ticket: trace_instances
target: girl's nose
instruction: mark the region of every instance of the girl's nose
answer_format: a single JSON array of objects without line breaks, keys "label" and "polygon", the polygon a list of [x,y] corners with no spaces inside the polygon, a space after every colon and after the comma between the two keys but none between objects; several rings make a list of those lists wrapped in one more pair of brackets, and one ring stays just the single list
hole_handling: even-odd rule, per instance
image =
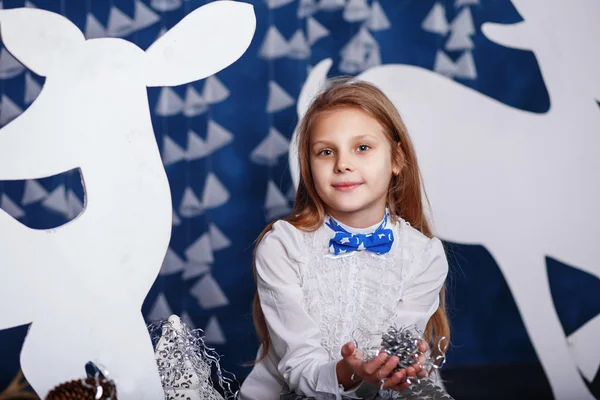
[{"label": "girl's nose", "polygon": [[353,170],[353,167],[348,156],[340,154],[337,158],[336,162],[335,169],[337,173],[341,173],[351,171]]}]

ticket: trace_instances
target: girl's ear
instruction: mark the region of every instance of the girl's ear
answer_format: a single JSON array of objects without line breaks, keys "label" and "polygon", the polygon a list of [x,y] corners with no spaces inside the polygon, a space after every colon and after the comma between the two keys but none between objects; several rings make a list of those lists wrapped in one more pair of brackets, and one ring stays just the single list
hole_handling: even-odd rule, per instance
[{"label": "girl's ear", "polygon": [[394,176],[398,176],[404,168],[405,166],[405,159],[404,154],[401,147],[401,143],[397,141],[396,147],[393,151],[392,164],[392,172]]}]

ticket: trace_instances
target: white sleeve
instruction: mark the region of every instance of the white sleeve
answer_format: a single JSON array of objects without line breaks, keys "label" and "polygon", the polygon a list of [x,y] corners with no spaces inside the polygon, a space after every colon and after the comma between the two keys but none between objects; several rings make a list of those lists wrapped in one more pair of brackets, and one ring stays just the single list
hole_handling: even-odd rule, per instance
[{"label": "white sleeve", "polygon": [[395,326],[399,328],[415,325],[423,332],[429,319],[435,312],[439,305],[439,297],[440,291],[446,279],[448,271],[448,264],[445,252],[441,240],[434,238],[430,240],[418,262],[413,265],[404,287],[404,291],[395,320]]},{"label": "white sleeve", "polygon": [[270,232],[266,234],[256,250],[257,285],[260,302],[267,324],[271,343],[275,352],[281,359],[277,368],[292,391],[307,396],[317,396],[340,400],[343,395],[353,397],[354,390],[345,393],[339,386],[336,373],[337,360],[330,361],[328,354],[321,344],[321,336],[319,327],[302,306],[302,294],[298,265],[302,258],[302,251],[300,247],[302,240],[301,233],[288,223],[283,221],[277,221]]}]

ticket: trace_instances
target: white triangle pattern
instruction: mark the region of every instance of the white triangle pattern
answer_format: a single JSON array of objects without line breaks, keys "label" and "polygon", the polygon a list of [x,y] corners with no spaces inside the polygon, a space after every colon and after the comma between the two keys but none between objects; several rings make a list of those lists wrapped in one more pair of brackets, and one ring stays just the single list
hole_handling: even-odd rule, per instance
[{"label": "white triangle pattern", "polygon": [[279,157],[288,153],[289,149],[289,141],[273,127],[272,127],[269,132],[268,136],[252,151],[250,157],[253,162],[260,165],[266,165],[273,166],[277,164]]},{"label": "white triangle pattern", "polygon": [[24,111],[20,107],[5,94],[3,94],[2,99],[0,105],[0,125],[3,126],[7,124],[20,115]]},{"label": "white triangle pattern", "polygon": [[205,329],[204,328],[205,342],[208,344],[225,344],[226,340],[225,336],[219,324],[217,319],[213,315],[209,320]]},{"label": "white triangle pattern", "polygon": [[205,309],[211,309],[225,306],[230,303],[215,279],[209,274],[207,274],[197,282],[190,290],[190,294],[196,298],[200,306]]},{"label": "white triangle pattern", "polygon": [[13,201],[4,193],[1,196],[0,208],[10,215],[15,219],[19,219],[25,216],[25,212]]},{"label": "white triangle pattern", "polygon": [[289,51],[289,46],[286,40],[275,26],[271,26],[268,30],[266,34],[260,49],[259,52],[260,57],[268,60],[275,59],[286,56]]},{"label": "white triangle pattern", "polygon": [[44,199],[48,195],[48,191],[36,180],[26,180],[24,187],[24,191],[21,203],[24,206],[32,204],[40,201]]},{"label": "white triangle pattern", "polygon": [[24,104],[31,104],[39,95],[43,87],[33,78],[28,71],[25,75],[25,83]]},{"label": "white triangle pattern", "polygon": [[443,35],[446,35],[449,29],[448,23],[445,10],[442,4],[437,1],[425,18],[422,24],[422,28],[426,31]]},{"label": "white triangle pattern", "polygon": [[0,52],[0,79],[10,79],[17,76],[25,71],[25,67],[17,60],[10,54],[6,48],[2,48]]},{"label": "white triangle pattern", "polygon": [[295,100],[284,90],[274,81],[270,80],[269,83],[269,92],[267,105],[266,110],[268,113],[272,113],[280,111],[285,109],[295,104]]},{"label": "white triangle pattern", "polygon": [[69,213],[69,206],[67,202],[67,197],[65,187],[64,185],[60,185],[51,192],[48,196],[41,204],[47,209],[63,215],[68,217]]},{"label": "white triangle pattern", "polygon": [[164,294],[165,293],[160,293],[157,297],[147,317],[148,321],[157,321],[166,319],[173,314],[171,309]]},{"label": "white triangle pattern", "polygon": [[184,261],[170,248],[168,248],[167,252],[163,261],[162,266],[160,271],[160,275],[168,275],[180,272],[184,269],[185,265]]},{"label": "white triangle pattern", "polygon": [[86,23],[85,32],[84,36],[88,39],[102,38],[107,36],[107,32],[105,28],[97,19],[92,13],[88,13],[86,19]]},{"label": "white triangle pattern", "polygon": [[313,15],[314,13],[318,11],[318,7],[316,1],[314,0],[300,0],[297,12],[297,16],[299,19],[302,18]]}]

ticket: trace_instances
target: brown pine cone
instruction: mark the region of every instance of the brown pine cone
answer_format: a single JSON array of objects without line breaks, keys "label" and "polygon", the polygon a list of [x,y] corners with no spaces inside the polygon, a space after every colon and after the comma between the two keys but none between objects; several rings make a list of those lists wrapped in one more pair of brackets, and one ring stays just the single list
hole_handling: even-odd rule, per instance
[{"label": "brown pine cone", "polygon": [[[90,377],[85,379],[85,386],[83,380],[75,380],[64,383],[56,387],[48,393],[46,400],[95,400],[97,382],[95,378]],[[113,382],[101,377],[98,380],[103,389],[103,393],[100,399],[108,399],[117,400],[116,392],[116,388]]]}]

